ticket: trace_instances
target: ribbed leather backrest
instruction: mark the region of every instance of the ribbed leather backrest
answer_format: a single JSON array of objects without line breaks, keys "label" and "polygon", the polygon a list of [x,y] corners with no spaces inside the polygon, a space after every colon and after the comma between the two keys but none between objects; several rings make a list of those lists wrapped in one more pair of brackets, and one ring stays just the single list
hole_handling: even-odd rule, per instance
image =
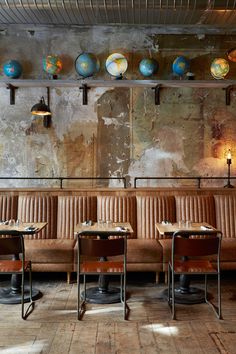
[{"label": "ribbed leather backrest", "polygon": [[56,232],[57,210],[57,196],[28,195],[21,195],[18,199],[18,218],[23,222],[27,222],[31,223],[38,222],[48,222],[47,226],[39,233],[35,235],[30,235],[24,237],[34,239],[49,239],[56,238]]},{"label": "ribbed leather backrest", "polygon": [[235,238],[236,236],[236,197],[235,195],[229,196],[231,195],[215,195],[214,198],[215,198],[216,220],[216,226],[221,232],[222,230],[222,237],[225,238]]},{"label": "ribbed leather backrest", "polygon": [[74,229],[75,225],[86,220],[96,221],[97,217],[97,198],[94,196],[58,196],[58,209],[57,232],[57,238],[72,239],[76,238],[74,234]]},{"label": "ribbed leather backrest", "polygon": [[200,222],[206,222],[213,226],[216,226],[215,209],[214,199],[213,196],[202,196],[193,195],[189,196],[175,196],[176,202],[176,215],[177,221],[181,221],[181,220],[185,221]]},{"label": "ribbed leather backrest", "polygon": [[110,220],[113,222],[129,222],[133,229],[134,233],[129,236],[129,238],[136,238],[136,232],[137,228],[136,223],[136,200],[135,196],[98,196],[97,199],[98,206],[97,207],[97,218],[105,221]]},{"label": "ribbed leather backrest", "polygon": [[156,222],[161,223],[164,219],[174,223],[176,219],[175,214],[175,200],[173,196],[137,196],[137,238],[157,239],[161,237],[158,232],[155,226]]},{"label": "ribbed leather backrest", "polygon": [[0,195],[0,220],[6,221],[7,220],[12,219],[16,219],[17,217],[17,208],[18,198],[17,196],[5,195]]}]

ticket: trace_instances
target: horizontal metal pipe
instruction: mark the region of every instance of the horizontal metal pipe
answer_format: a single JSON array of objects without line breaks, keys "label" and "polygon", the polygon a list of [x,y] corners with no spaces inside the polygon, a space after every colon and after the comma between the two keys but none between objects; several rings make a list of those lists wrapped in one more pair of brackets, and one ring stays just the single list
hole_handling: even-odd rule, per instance
[{"label": "horizontal metal pipe", "polygon": [[[163,177],[135,177],[134,180],[134,188],[137,188],[137,181],[140,180],[180,180],[193,180],[197,182],[197,186],[198,188],[202,187],[200,185],[202,180],[223,180],[227,179],[227,177],[211,176],[213,177],[194,176],[188,177],[190,176],[176,177],[167,176]],[[231,176],[230,179],[236,179],[236,176]]]},{"label": "horizontal metal pipe", "polygon": [[66,180],[122,180],[124,188],[126,188],[126,178],[124,177],[22,177],[0,176],[0,180],[55,180],[60,182],[60,186],[62,190],[63,186],[63,181]]}]

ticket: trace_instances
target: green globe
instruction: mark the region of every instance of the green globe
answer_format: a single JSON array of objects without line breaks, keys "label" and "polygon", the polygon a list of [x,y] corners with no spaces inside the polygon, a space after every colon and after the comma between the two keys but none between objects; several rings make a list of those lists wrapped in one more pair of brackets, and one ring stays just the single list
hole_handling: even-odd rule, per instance
[{"label": "green globe", "polygon": [[228,61],[222,58],[218,58],[214,59],[211,65],[210,69],[212,76],[216,79],[222,79],[228,74],[229,70],[229,66]]},{"label": "green globe", "polygon": [[62,69],[62,62],[61,60],[58,56],[54,55],[48,55],[47,57],[43,58],[43,68],[45,72],[51,75],[57,75]]}]

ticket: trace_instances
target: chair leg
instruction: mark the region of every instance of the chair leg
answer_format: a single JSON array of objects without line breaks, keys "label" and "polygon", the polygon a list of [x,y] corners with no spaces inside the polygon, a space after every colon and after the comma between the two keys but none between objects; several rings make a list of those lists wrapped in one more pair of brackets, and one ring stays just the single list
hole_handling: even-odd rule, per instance
[{"label": "chair leg", "polygon": [[71,282],[71,272],[67,272],[67,284],[70,284]]},{"label": "chair leg", "polygon": [[207,287],[208,283],[207,280],[207,276],[205,273],[205,302],[208,302],[207,291],[208,291]]},{"label": "chair leg", "polygon": [[171,284],[170,273],[170,265],[168,265],[168,304],[170,304],[170,284],[171,286],[170,282]]},{"label": "chair leg", "polygon": [[32,273],[31,266],[30,264],[29,273],[29,279],[30,297],[30,303],[25,312],[25,309],[24,311],[25,305],[24,307],[25,298],[24,300],[25,286],[25,275],[23,271],[22,275],[21,294],[21,315],[22,319],[26,320],[27,318],[33,310],[34,308],[34,302],[32,298]]},{"label": "chair leg", "polygon": [[175,286],[174,275],[174,271],[172,267],[172,319],[174,320],[176,319],[175,310]]},{"label": "chair leg", "polygon": [[207,304],[211,306],[216,315],[218,319],[222,319],[221,306],[221,288],[220,279],[220,275],[218,272],[217,279],[217,305],[216,305],[211,301],[208,300],[207,295],[207,275],[205,275],[205,300]]},{"label": "chair leg", "polygon": [[166,270],[164,273],[164,283],[167,284],[168,280],[168,273]]},{"label": "chair leg", "polygon": [[127,305],[126,298],[126,274],[124,274],[123,277],[124,277],[123,280],[123,294],[124,292],[123,299],[124,304],[123,302],[123,304],[124,320],[127,320],[129,315],[129,306]]},{"label": "chair leg", "polygon": [[29,276],[30,290],[30,302],[33,302],[32,295],[32,271],[30,267]]},{"label": "chair leg", "polygon": [[[124,320],[126,320],[126,288],[125,279],[125,275],[124,277],[123,286],[121,289],[121,292],[123,287],[123,316]],[[122,274],[121,277],[122,279]]]},{"label": "chair leg", "polygon": [[83,301],[80,299],[81,295],[81,290],[80,292],[81,285],[79,273],[77,273],[77,288],[78,288],[77,292],[78,296],[77,303],[77,319],[80,320],[81,320],[84,314],[86,309],[85,310],[86,296],[86,287],[85,280],[86,282],[86,278],[85,274],[83,277],[84,287],[84,297]]},{"label": "chair leg", "polygon": [[25,319],[24,310],[24,290],[25,292],[24,285],[24,270],[22,273],[22,277],[21,292],[21,315],[22,319]]},{"label": "chair leg", "polygon": [[121,273],[120,278],[120,300],[123,305],[123,316],[124,320],[126,320],[128,319],[129,307],[127,304],[126,299],[126,278],[124,274],[122,275]]},{"label": "chair leg", "polygon": [[77,271],[77,319],[80,320],[80,277]]},{"label": "chair leg", "polygon": [[86,276],[84,273],[84,301],[86,301]]},{"label": "chair leg", "polygon": [[221,283],[220,274],[218,271],[217,279],[218,277],[217,281],[218,279],[218,318],[221,319],[222,319],[222,315],[221,302]]},{"label": "chair leg", "polygon": [[160,272],[156,272],[156,284],[159,284],[160,280]]}]

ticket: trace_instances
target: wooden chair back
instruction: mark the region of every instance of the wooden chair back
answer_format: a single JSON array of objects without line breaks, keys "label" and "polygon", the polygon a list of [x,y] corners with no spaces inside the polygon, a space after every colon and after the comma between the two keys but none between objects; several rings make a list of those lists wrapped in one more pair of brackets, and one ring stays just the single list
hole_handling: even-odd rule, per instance
[{"label": "wooden chair back", "polygon": [[[219,253],[221,237],[219,232],[207,231],[192,232],[183,230],[178,230],[173,236],[172,245],[172,249],[173,255],[180,256],[190,256],[192,257],[213,255]],[[203,236],[200,238],[193,236]]]},{"label": "wooden chair back", "polygon": [[1,235],[0,238],[0,254],[1,256],[6,255],[23,254],[24,252],[24,242],[22,234],[21,236],[18,232],[10,235]]},{"label": "wooden chair back", "polygon": [[84,238],[80,236],[78,238],[79,245],[78,250],[79,248],[79,254],[84,256],[99,257],[103,257],[114,256],[123,255],[125,252],[125,241],[126,241],[125,237],[122,237],[114,239],[102,239]]}]

